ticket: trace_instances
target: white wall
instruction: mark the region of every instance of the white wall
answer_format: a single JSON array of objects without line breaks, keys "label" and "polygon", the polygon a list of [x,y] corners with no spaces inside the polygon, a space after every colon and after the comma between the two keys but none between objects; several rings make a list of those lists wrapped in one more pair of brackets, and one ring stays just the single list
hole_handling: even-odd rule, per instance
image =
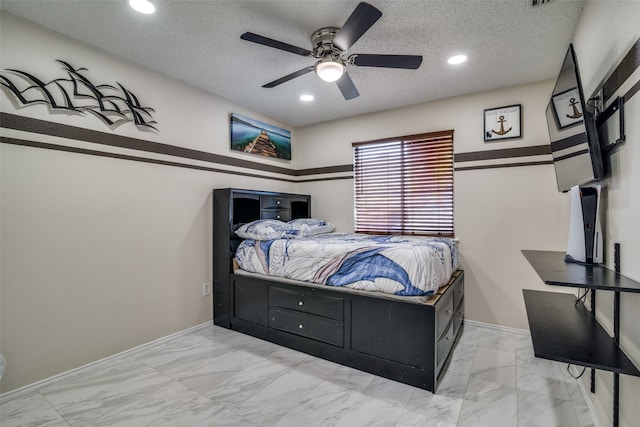
[{"label": "white wall", "polygon": [[[612,177],[607,181],[608,203],[606,214],[606,236],[607,264],[613,269],[613,243],[621,243],[621,269],[623,274],[635,280],[640,281],[640,209],[640,105],[640,94],[636,93],[625,105],[625,124],[627,141],[612,157]],[[600,87],[640,36],[640,1],[588,1],[585,7],[574,40],[575,47],[586,94],[590,94]],[[621,346],[639,368],[640,366],[640,295],[624,293],[621,297]],[[637,399],[640,394],[640,378],[620,375],[620,426],[636,426],[640,417],[640,406]],[[611,425],[612,415],[612,374],[597,370],[596,395],[590,395],[601,426]],[[612,313],[613,301],[612,293],[598,291],[596,304],[598,319],[613,333]],[[624,82],[618,95],[622,95],[640,80],[640,68],[637,68],[628,80]]]},{"label": "white wall", "polygon": [[[565,250],[568,212],[565,198],[557,191],[553,165],[542,165],[459,171],[455,172],[455,234],[458,239],[466,285],[465,314],[468,319],[528,330],[521,289],[543,289],[540,280],[521,254],[520,249]],[[550,80],[537,83],[443,100],[420,105],[305,127],[298,129],[298,164],[303,167],[352,164],[352,142],[448,129],[454,129],[454,153],[462,153],[549,144],[544,112],[554,83]],[[334,222],[341,231],[353,231],[353,181],[349,179],[299,184],[301,191],[312,195],[315,213]],[[483,139],[483,109],[522,103],[523,113],[523,138],[499,142],[485,143]]]},{"label": "white wall", "polygon": [[[0,351],[7,357],[7,367],[0,387],[5,392],[97,360],[212,319],[212,299],[202,295],[202,284],[211,280],[212,189],[228,187],[253,188],[278,191],[292,191],[293,183],[28,147],[0,143]],[[44,105],[17,107],[4,88],[0,96],[0,111],[85,128],[284,167],[290,163],[229,152],[229,112],[237,112],[285,126],[277,122],[233,104],[48,31],[4,12],[0,18],[0,69],[12,68],[27,71],[46,81],[65,74],[55,59],[65,60],[77,67],[88,67],[87,75],[93,83],[122,83],[138,96],[143,105],[155,108],[159,132],[144,132],[129,123],[112,130],[94,116],[50,112]],[[1,128],[2,136],[122,154],[206,165],[202,162]],[[230,168],[226,165],[208,163],[209,167]]]}]

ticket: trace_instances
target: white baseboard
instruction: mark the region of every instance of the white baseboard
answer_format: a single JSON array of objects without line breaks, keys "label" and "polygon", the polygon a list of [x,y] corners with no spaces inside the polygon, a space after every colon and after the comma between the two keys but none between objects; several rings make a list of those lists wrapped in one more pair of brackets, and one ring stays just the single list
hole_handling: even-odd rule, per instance
[{"label": "white baseboard", "polygon": [[191,333],[204,328],[214,326],[211,320],[206,322],[189,328],[143,344],[124,351],[90,363],[73,369],[16,389],[5,393],[0,394],[0,405],[6,401],[32,392],[53,382],[91,367],[95,367],[110,361],[115,358],[131,354],[144,349],[153,345],[159,344],[186,334]]},{"label": "white baseboard", "polygon": [[470,320],[465,318],[464,321],[467,324],[471,324],[479,326],[486,327],[492,329],[501,330],[505,331],[524,335],[528,335],[530,334],[529,330],[514,328],[498,325],[478,321]]}]

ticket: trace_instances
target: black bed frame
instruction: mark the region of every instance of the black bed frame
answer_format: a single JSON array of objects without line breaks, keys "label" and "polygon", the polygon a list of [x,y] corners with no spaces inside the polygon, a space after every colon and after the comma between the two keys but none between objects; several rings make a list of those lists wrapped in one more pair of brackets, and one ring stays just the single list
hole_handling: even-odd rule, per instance
[{"label": "black bed frame", "polygon": [[233,255],[241,240],[233,233],[239,225],[258,219],[277,219],[286,220],[311,217],[310,196],[293,194],[233,189],[215,189],[213,201],[213,230],[214,324],[250,335],[350,367],[431,391],[435,391],[440,373],[463,326],[464,312],[464,273],[460,270],[456,271],[449,284],[439,295],[433,304],[417,304],[401,298],[391,298],[380,293],[365,294],[344,289],[309,286],[284,280],[262,278],[251,275],[233,273]]}]

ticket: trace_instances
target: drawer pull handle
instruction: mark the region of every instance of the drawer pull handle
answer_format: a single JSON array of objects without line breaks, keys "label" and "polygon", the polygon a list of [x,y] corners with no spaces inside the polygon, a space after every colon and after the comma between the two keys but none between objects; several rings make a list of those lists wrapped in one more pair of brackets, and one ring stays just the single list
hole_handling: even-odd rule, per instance
[{"label": "drawer pull handle", "polygon": [[299,324],[299,329],[303,329],[303,325],[301,324]]},{"label": "drawer pull handle", "polygon": [[279,219],[280,219],[280,215],[277,215],[276,218]]},{"label": "drawer pull handle", "polygon": [[280,200],[276,201],[276,204],[280,205],[282,203],[279,201]]},{"label": "drawer pull handle", "polygon": [[298,303],[300,307],[301,306],[304,304],[303,301],[299,301]]}]

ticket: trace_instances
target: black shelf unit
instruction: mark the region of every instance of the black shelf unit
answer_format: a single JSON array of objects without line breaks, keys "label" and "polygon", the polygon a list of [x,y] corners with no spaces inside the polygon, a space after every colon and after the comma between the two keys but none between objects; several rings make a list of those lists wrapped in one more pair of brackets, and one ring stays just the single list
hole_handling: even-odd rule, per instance
[{"label": "black shelf unit", "polygon": [[586,265],[564,261],[565,253],[557,251],[546,251],[522,250],[523,254],[543,281],[549,285],[573,287],[612,291],[640,293],[640,283],[626,277],[600,265]]},{"label": "black shelf unit", "polygon": [[[606,370],[614,373],[613,410],[613,425],[618,427],[619,397],[619,374],[631,375],[640,377],[640,371],[624,353],[619,344],[620,310],[620,294],[624,292],[640,293],[640,283],[600,265],[587,265],[565,262],[565,252],[524,250],[521,252],[543,281],[549,285],[589,289],[591,293],[591,312],[574,295],[551,292],[528,290],[523,291],[535,357],[559,361],[591,368],[591,391],[595,392],[594,369]],[[600,290],[614,292],[614,337],[610,336],[595,318],[595,290]],[[616,271],[620,264],[616,261]]]},{"label": "black shelf unit", "polygon": [[534,351],[536,357],[604,370],[635,376],[640,376],[640,372],[621,350],[615,341],[600,325],[582,303],[574,304],[576,299],[575,295],[531,290],[524,290],[524,297]]},{"label": "black shelf unit", "polygon": [[309,218],[311,214],[311,201],[309,195],[305,195],[229,188],[213,190],[213,300],[214,324],[227,328],[231,328],[232,306],[232,295],[231,275],[233,271],[232,259],[235,252],[242,239],[235,235],[235,230],[243,224],[259,219],[277,219],[285,221],[301,218]]}]

